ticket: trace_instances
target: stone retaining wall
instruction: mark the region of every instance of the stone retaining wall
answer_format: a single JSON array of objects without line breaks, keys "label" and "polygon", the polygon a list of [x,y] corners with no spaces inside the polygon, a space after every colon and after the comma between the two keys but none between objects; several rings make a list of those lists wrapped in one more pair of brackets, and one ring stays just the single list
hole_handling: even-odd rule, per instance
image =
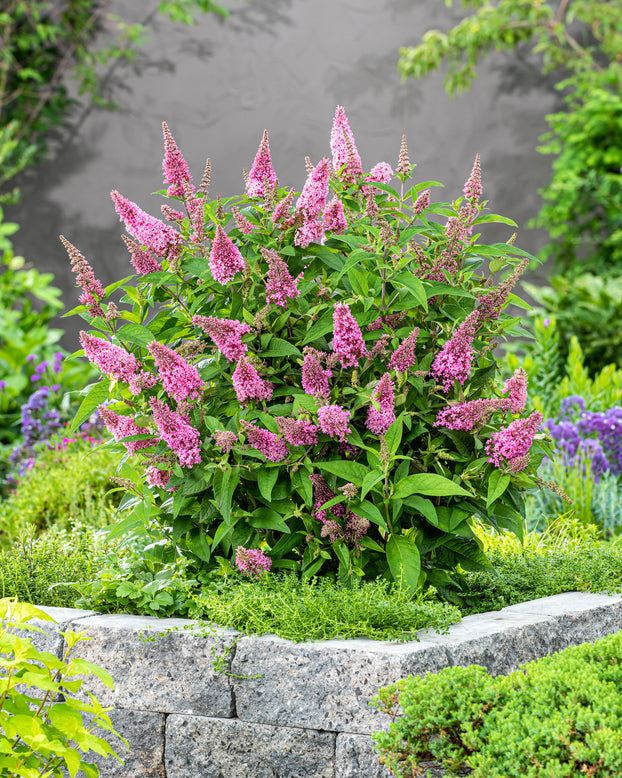
[{"label": "stone retaining wall", "polygon": [[[86,631],[92,640],[79,643],[73,653],[103,666],[114,677],[114,692],[90,676],[87,687],[106,705],[115,705],[112,722],[130,743],[130,754],[120,745],[125,767],[111,759],[101,761],[102,777],[163,778],[387,778],[389,772],[379,765],[369,736],[374,730],[388,727],[389,719],[367,703],[381,687],[409,674],[425,674],[452,665],[481,664],[494,674],[510,673],[522,663],[622,629],[622,598],[603,594],[567,593],[468,617],[444,635],[420,633],[420,642],[396,643],[362,639],[296,643],[271,636],[249,637],[230,631],[199,631],[190,620],[101,614],[70,609],[42,608],[59,623],[55,625],[44,623],[46,634],[33,633],[39,647],[60,654],[63,648],[58,630]],[[218,658],[225,672],[214,669]],[[430,775],[443,775],[434,768]]]}]

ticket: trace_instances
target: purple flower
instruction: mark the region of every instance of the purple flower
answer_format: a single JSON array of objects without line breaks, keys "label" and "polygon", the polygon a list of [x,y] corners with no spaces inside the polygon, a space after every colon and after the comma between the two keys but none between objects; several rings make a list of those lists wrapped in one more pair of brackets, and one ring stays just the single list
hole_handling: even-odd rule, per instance
[{"label": "purple flower", "polygon": [[148,350],[154,358],[164,390],[178,403],[200,399],[205,387],[196,367],[189,364],[182,356],[155,340],[147,345]]},{"label": "purple flower", "polygon": [[326,434],[336,439],[341,442],[345,442],[347,439],[346,435],[352,431],[348,426],[351,415],[350,411],[346,411],[340,405],[327,405],[318,408],[318,421],[320,429]]},{"label": "purple flower", "polygon": [[181,251],[181,235],[168,225],[144,212],[134,203],[123,196],[114,189],[111,194],[116,210],[120,218],[125,224],[127,231],[143,245],[158,256],[178,257]]},{"label": "purple flower", "polygon": [[229,362],[238,361],[247,351],[248,345],[242,342],[242,337],[251,332],[251,328],[247,323],[234,320],[214,318],[196,314],[192,319],[192,323],[207,333],[219,350]]},{"label": "purple flower", "polygon": [[266,285],[266,300],[268,304],[273,303],[282,307],[287,307],[287,299],[293,299],[300,295],[300,291],[296,285],[302,277],[300,276],[295,280],[291,275],[285,261],[274,251],[262,248],[262,254],[264,259],[268,265],[268,269]]},{"label": "purple flower", "polygon": [[366,423],[366,427],[373,433],[379,436],[384,435],[396,418],[394,410],[394,389],[390,374],[385,372],[371,395],[371,401],[375,401],[379,404],[379,409],[371,405],[368,409],[368,413]]},{"label": "purple flower", "polygon": [[334,330],[333,349],[339,358],[341,364],[344,368],[357,366],[360,358],[367,355],[366,349],[360,328],[345,302],[334,305],[333,318]]},{"label": "purple flower", "polygon": [[272,397],[273,391],[273,387],[268,381],[262,380],[254,366],[243,357],[241,357],[233,374],[232,378],[233,386],[237,396],[238,400],[242,405],[246,405],[250,399],[263,400],[268,400]]},{"label": "purple flower", "polygon": [[304,351],[301,379],[302,386],[306,394],[327,399],[330,393],[330,389],[329,380],[332,376],[332,370],[322,368],[320,360],[326,355],[310,347],[306,347]]},{"label": "purple flower", "polygon": [[403,373],[414,365],[416,361],[415,351],[415,347],[419,333],[419,328],[415,327],[411,333],[405,338],[392,355],[389,364],[390,368]]},{"label": "purple flower", "polygon": [[270,190],[274,188],[277,182],[277,176],[272,164],[269,143],[269,138],[267,130],[264,130],[261,143],[248,176],[247,185],[247,193],[249,197],[266,197],[266,185]]},{"label": "purple flower", "polygon": [[235,559],[235,564],[244,576],[259,577],[263,574],[271,569],[272,559],[259,549],[247,549],[242,546],[237,547]]},{"label": "purple flower", "polygon": [[450,339],[445,344],[435,359],[430,372],[438,379],[442,381],[443,392],[447,392],[453,387],[455,378],[463,385],[470,374],[472,361],[474,356],[472,343],[479,326],[478,311],[473,311],[457,329]]},{"label": "purple flower", "polygon": [[155,424],[162,439],[177,456],[180,466],[191,467],[195,464],[201,464],[200,443],[200,432],[195,428],[180,414],[172,410],[164,403],[151,396],[149,401],[152,411]]},{"label": "purple flower", "polygon": [[267,430],[261,429],[250,423],[242,421],[242,425],[246,433],[247,439],[249,444],[260,451],[268,460],[278,463],[284,461],[287,457],[289,452],[285,441],[278,437],[278,435]]},{"label": "purple flower", "polygon": [[526,465],[528,460],[523,459],[528,453],[534,437],[542,422],[543,418],[541,413],[534,411],[529,417],[517,419],[491,436],[486,445],[486,452],[489,461],[499,468],[506,464],[515,472],[517,472],[511,461],[520,459]]},{"label": "purple flower", "polygon": [[219,283],[224,286],[235,276],[237,272],[244,270],[245,266],[244,260],[239,250],[227,235],[221,225],[217,225],[216,231],[209,257],[210,268],[213,278]]},{"label": "purple flower", "polygon": [[337,106],[331,132],[330,144],[333,157],[333,167],[337,173],[345,164],[345,167],[341,173],[341,179],[346,182],[353,182],[363,174],[362,165],[344,108],[341,106]]},{"label": "purple flower", "polygon": [[170,196],[184,197],[184,184],[189,185],[192,179],[187,164],[178,147],[168,127],[166,122],[162,122],[165,150],[165,154],[163,162],[164,184],[169,184],[167,195]]}]

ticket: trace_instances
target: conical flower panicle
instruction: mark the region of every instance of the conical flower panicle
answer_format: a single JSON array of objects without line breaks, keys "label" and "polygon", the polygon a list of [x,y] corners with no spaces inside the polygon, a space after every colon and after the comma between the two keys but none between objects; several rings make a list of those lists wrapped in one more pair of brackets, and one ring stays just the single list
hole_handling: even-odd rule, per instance
[{"label": "conical flower panicle", "polygon": [[[119,415],[105,406],[102,405],[98,407],[99,417],[103,420],[106,427],[117,442],[125,437],[147,433],[150,431],[146,427],[138,425],[131,416],[125,416]],[[133,455],[142,449],[148,448],[157,444],[158,440],[154,438],[141,440],[124,441],[123,444],[128,452]]]},{"label": "conical flower panicle", "polygon": [[493,434],[486,444],[486,452],[489,461],[498,468],[506,466],[513,472],[518,472],[526,467],[529,461],[527,457],[533,441],[534,436],[537,432],[543,420],[542,414],[535,410],[526,418],[519,418],[512,422],[508,426]]},{"label": "conical flower panicle", "polygon": [[361,162],[345,111],[342,106],[337,106],[331,132],[330,144],[333,157],[333,168],[337,172],[345,165],[341,175],[343,181],[352,183],[362,176],[363,172]]},{"label": "conical flower panicle", "polygon": [[273,167],[270,153],[268,132],[264,129],[262,140],[257,153],[253,164],[247,178],[246,185],[247,193],[249,197],[266,197],[276,185],[278,179]]},{"label": "conical flower panicle", "polygon": [[233,386],[238,400],[242,406],[247,405],[249,400],[253,399],[258,400],[270,400],[273,393],[273,387],[269,382],[262,379],[253,365],[243,356],[239,361],[232,377]]},{"label": "conical flower panicle", "polygon": [[142,275],[162,270],[162,266],[153,256],[150,252],[141,248],[140,245],[125,235],[121,235],[130,253],[130,261],[138,273]]},{"label": "conical flower panicle", "polygon": [[472,198],[479,199],[482,193],[480,154],[477,152],[471,174],[463,189],[464,194],[468,198]]},{"label": "conical flower panicle", "polygon": [[125,224],[127,231],[142,244],[158,256],[168,256],[169,259],[178,257],[182,249],[181,235],[168,225],[144,212],[136,204],[124,197],[114,189],[111,194],[116,210],[120,218]]},{"label": "conical flower panicle", "polygon": [[103,317],[105,314],[99,302],[105,298],[106,294],[101,282],[95,278],[94,272],[90,264],[74,245],[69,242],[62,234],[60,239],[67,251],[70,258],[72,271],[76,276],[76,284],[82,288],[83,292],[79,299],[82,304],[88,307],[89,314],[94,317]]},{"label": "conical flower panicle", "polygon": [[366,427],[373,433],[379,436],[384,435],[396,418],[394,410],[394,405],[395,401],[393,384],[389,373],[385,373],[374,390],[371,396],[371,401],[378,401],[379,409],[371,405],[369,405],[366,423]]},{"label": "conical flower panicle", "polygon": [[258,428],[253,424],[242,420],[242,425],[246,433],[247,439],[250,445],[258,450],[270,461],[278,463],[284,461],[287,457],[289,453],[286,443],[278,435],[267,430]]},{"label": "conical flower panicle", "polygon": [[82,331],[80,335],[80,342],[87,358],[103,373],[111,377],[115,380],[129,384],[131,394],[139,394],[141,390],[137,382],[141,374],[141,364],[135,356],[122,348],[102,339]]},{"label": "conical flower panicle", "polygon": [[238,361],[247,351],[248,345],[242,342],[242,337],[252,331],[249,324],[235,320],[221,319],[199,315],[195,315],[192,320],[193,324],[203,330],[211,339],[229,362]]},{"label": "conical flower panicle", "polygon": [[367,354],[365,345],[360,328],[356,320],[345,303],[339,303],[334,306],[333,317],[334,330],[333,349],[341,364],[344,368],[357,366],[360,359]]},{"label": "conical flower panicle", "polygon": [[184,198],[184,183],[189,185],[192,179],[188,166],[177,145],[170,131],[166,122],[162,122],[164,140],[165,154],[163,161],[164,185],[168,185],[167,195],[170,197],[174,196]]},{"label": "conical flower panicle", "polygon": [[184,467],[191,467],[195,464],[201,464],[200,443],[200,432],[191,425],[183,415],[170,409],[166,404],[152,396],[149,401],[152,411],[154,422],[162,439],[177,456],[180,465]]},{"label": "conical flower panicle", "polygon": [[305,393],[314,397],[328,399],[330,392],[330,387],[329,380],[332,376],[332,370],[322,368],[320,359],[325,355],[310,347],[306,347],[304,351],[303,363],[301,374],[301,383]]},{"label": "conical flower panicle", "polygon": [[463,385],[470,374],[474,353],[472,344],[479,325],[478,311],[473,311],[457,329],[450,339],[445,344],[434,360],[430,373],[442,382],[443,391],[447,392],[453,387],[455,378]]},{"label": "conical flower panicle", "polygon": [[233,279],[237,272],[243,271],[245,267],[245,262],[239,250],[225,232],[221,225],[217,225],[216,231],[209,257],[210,268],[214,280],[224,286]]},{"label": "conical flower panicle", "polygon": [[297,286],[299,279],[294,279],[289,272],[286,262],[275,252],[262,247],[262,254],[264,259],[268,265],[268,271],[266,285],[266,301],[282,307],[287,307],[287,299],[294,299],[300,295],[300,291]]},{"label": "conical flower panicle", "polygon": [[523,368],[519,368],[514,371],[514,375],[506,381],[502,389],[503,393],[509,393],[508,396],[509,409],[514,413],[519,413],[525,409],[527,400],[527,390],[528,378],[527,374]]},{"label": "conical flower panicle", "polygon": [[323,214],[322,221],[322,226],[325,231],[337,234],[343,233],[347,228],[347,220],[342,202],[334,196],[326,207]]},{"label": "conical flower panicle", "polygon": [[155,340],[146,345],[148,350],[154,358],[164,390],[178,403],[200,399],[205,387],[196,367],[190,364],[178,354],[164,345]]},{"label": "conical flower panicle", "polygon": [[415,348],[420,329],[416,326],[412,331],[398,347],[392,355],[389,363],[389,367],[394,370],[404,373],[416,363]]}]

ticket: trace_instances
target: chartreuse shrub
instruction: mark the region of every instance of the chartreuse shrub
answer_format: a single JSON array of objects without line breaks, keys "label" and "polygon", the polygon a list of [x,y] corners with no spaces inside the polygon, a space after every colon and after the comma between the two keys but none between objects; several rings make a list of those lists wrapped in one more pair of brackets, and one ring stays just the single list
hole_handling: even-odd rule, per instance
[{"label": "chartreuse shrub", "polygon": [[[498,382],[494,345],[520,322],[504,313],[513,286],[530,258],[510,241],[490,246],[478,244],[480,223],[512,221],[489,213],[483,200],[479,156],[461,195],[452,202],[432,203],[430,192],[436,181],[407,185],[412,171],[404,137],[396,173],[383,161],[365,173],[343,108],[337,107],[331,135],[332,158],[307,163],[308,177],[300,195],[278,185],[265,132],[242,195],[208,201],[209,163],[198,188],[165,123],[164,194],[176,202],[162,205],[166,224],[113,190],[113,203],[132,238],[124,236],[136,274],[104,290],[79,250],[62,237],[83,293],[78,311],[88,325],[79,338],[85,355],[103,374],[103,380],[86,389],[76,426],[98,406],[110,433],[129,453],[143,456],[142,471],[128,480],[126,528],[142,524],[217,575],[228,575],[235,567],[250,576],[268,569],[336,576],[341,580],[388,578],[413,590],[424,583],[443,588],[455,568],[478,569],[489,564],[468,523],[474,514],[490,526],[522,531],[523,491],[531,487],[542,454],[538,432],[541,414],[525,412],[527,375],[520,369],[504,384]],[[118,306],[105,300],[119,286],[125,294]]]},{"label": "chartreuse shrub", "polygon": [[394,718],[388,732],[377,732],[372,735],[382,763],[394,774],[404,776],[419,775],[418,764],[425,759],[439,760],[452,774],[464,767],[471,767],[473,778],[568,778],[585,774],[598,778],[619,776],[622,772],[622,632],[589,644],[584,644],[526,664],[510,675],[493,678],[481,666],[451,667],[424,677],[409,677],[382,689],[371,703]]},{"label": "chartreuse shrub", "polygon": [[[68,645],[61,660],[49,652],[37,650],[25,631],[44,631],[29,622],[34,619],[53,621],[47,614],[31,605],[5,598],[0,600],[0,685],[2,692],[0,699],[0,771],[3,776],[30,778],[61,778],[68,775],[72,778],[80,772],[87,778],[94,778],[100,775],[99,767],[83,758],[90,752],[107,757],[111,755],[119,758],[108,743],[96,733],[101,730],[118,735],[112,727],[108,713],[112,708],[104,708],[88,690],[88,703],[75,696],[85,683],[81,676],[93,674],[111,689],[114,681],[105,670],[86,660],[68,656],[77,642],[88,639],[83,634],[70,631],[60,633]],[[88,724],[84,720],[84,713],[88,718]]]},{"label": "chartreuse shrub", "polygon": [[95,527],[107,526],[113,520],[119,499],[119,491],[113,491],[109,477],[114,476],[120,460],[119,454],[103,448],[93,450],[92,442],[78,435],[77,439],[55,438],[53,442],[40,447],[37,457],[8,498],[0,502],[0,544],[9,544],[30,528],[40,531],[53,526],[67,528],[77,521]]}]

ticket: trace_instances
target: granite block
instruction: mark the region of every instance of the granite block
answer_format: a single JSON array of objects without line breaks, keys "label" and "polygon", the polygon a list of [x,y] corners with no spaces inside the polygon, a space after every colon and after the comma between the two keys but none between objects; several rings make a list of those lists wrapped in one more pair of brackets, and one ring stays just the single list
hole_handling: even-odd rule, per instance
[{"label": "granite block", "polygon": [[46,621],[42,619],[34,619],[27,623],[40,628],[42,632],[26,630],[20,633],[24,636],[30,638],[35,648],[40,651],[48,651],[61,659],[64,648],[64,640],[60,632],[67,631],[69,622],[75,623],[72,629],[80,633],[79,621],[89,616],[96,615],[96,611],[56,607],[36,606],[55,621]]},{"label": "granite block", "polygon": [[172,715],[167,718],[165,760],[166,774],[170,778],[334,778],[335,733],[287,727],[282,728],[230,719]]},{"label": "granite block", "polygon": [[[227,717],[234,715],[234,701],[231,685],[226,670],[229,661],[228,656],[234,649],[236,633],[223,631],[203,635],[192,629],[195,623],[186,619],[155,619],[147,617],[120,615],[99,615],[80,620],[76,625],[86,630],[91,640],[79,643],[75,648],[73,654],[98,664],[109,672],[115,681],[113,691],[93,677],[89,679],[89,688],[103,704],[128,709],[167,713],[181,713]],[[225,660],[225,671],[217,671],[213,663],[218,657]]]},{"label": "granite block", "polygon": [[379,763],[379,753],[374,750],[372,741],[369,735],[364,735],[348,733],[339,733],[336,739],[335,762],[335,778],[376,778],[391,778],[391,774],[388,769]]},{"label": "granite block", "polygon": [[108,714],[115,729],[128,743],[128,747],[118,738],[111,733],[99,730],[94,733],[107,741],[123,761],[123,766],[116,758],[109,756],[105,758],[98,755],[89,755],[86,761],[92,761],[99,767],[101,778],[166,778],[164,759],[165,714],[141,711],[125,710],[118,708]]},{"label": "granite block", "polygon": [[444,648],[415,642],[402,644],[365,640],[339,640],[316,643],[295,643],[274,637],[245,637],[239,639],[232,664],[237,716],[242,720],[281,726],[307,727],[311,729],[368,733],[386,724],[387,716],[369,705],[369,700],[384,686],[412,673],[423,675],[429,672],[435,672],[449,664],[448,656]]}]

